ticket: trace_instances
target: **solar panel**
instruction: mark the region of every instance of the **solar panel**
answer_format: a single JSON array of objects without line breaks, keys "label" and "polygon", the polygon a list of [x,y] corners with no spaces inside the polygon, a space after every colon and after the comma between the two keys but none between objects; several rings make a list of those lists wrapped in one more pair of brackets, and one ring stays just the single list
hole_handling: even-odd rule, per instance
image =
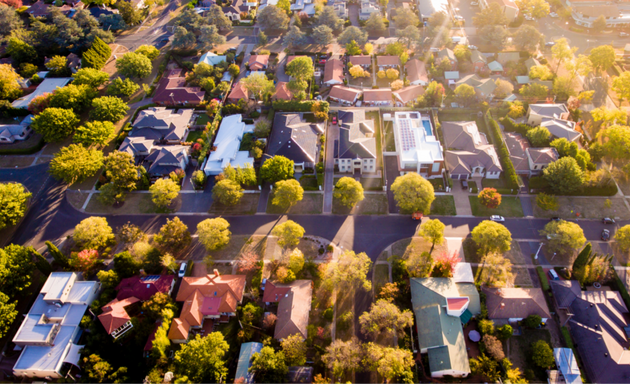
[{"label": "solar panel", "polygon": [[409,120],[405,119],[403,120],[399,120],[399,122],[403,151],[406,151],[412,148],[416,148],[415,136],[414,136],[409,123]]},{"label": "solar panel", "polygon": [[144,282],[152,282],[156,281],[160,279],[160,275],[149,275],[142,278],[140,279]]}]

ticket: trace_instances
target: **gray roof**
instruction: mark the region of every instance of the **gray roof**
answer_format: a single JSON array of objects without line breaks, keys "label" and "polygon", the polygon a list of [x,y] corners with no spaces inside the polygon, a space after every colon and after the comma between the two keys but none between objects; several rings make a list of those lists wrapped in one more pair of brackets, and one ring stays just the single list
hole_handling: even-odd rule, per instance
[{"label": "gray roof", "polygon": [[455,83],[458,86],[462,84],[467,84],[475,88],[476,91],[483,92],[484,96],[488,96],[497,88],[496,84],[494,80],[490,78],[482,79],[476,74],[472,74],[464,77]]},{"label": "gray roof", "polygon": [[478,50],[472,50],[471,53],[471,59],[472,63],[480,62],[487,63],[487,60],[485,56],[481,54]]},{"label": "gray roof", "polygon": [[545,319],[551,317],[543,291],[539,288],[494,288],[482,287],[482,292],[486,293],[486,304],[488,311],[488,318],[493,319],[526,318],[531,315],[538,315]]},{"label": "gray roof", "polygon": [[118,150],[122,152],[126,152],[130,154],[134,157],[141,153],[149,153],[153,146],[154,140],[143,137],[126,137],[121,145]]},{"label": "gray roof", "polygon": [[270,157],[281,155],[297,163],[307,162],[314,163],[318,160],[319,136],[324,132],[323,127],[319,124],[307,122],[301,113],[276,113],[274,120],[273,130],[269,139],[266,155]]},{"label": "gray roof", "polygon": [[546,147],[544,148],[528,148],[527,152],[533,163],[538,164],[548,164],[555,161],[559,159],[559,156],[555,148],[551,147]]},{"label": "gray roof", "polygon": [[550,286],[552,290],[554,298],[559,308],[568,308],[571,304],[575,298],[581,295],[581,288],[579,282],[575,280],[565,281],[567,280],[550,280]]},{"label": "gray roof", "polygon": [[517,62],[520,60],[520,56],[519,52],[499,52],[498,55],[497,61],[504,65],[508,62],[512,61]]},{"label": "gray roof", "polygon": [[181,141],[185,139],[184,135],[192,118],[194,109],[181,109],[177,111],[163,107],[152,107],[140,112],[133,125],[133,128],[129,136],[134,137],[144,137],[148,139]]},{"label": "gray roof", "polygon": [[457,62],[457,59],[452,50],[448,48],[445,48],[439,51],[437,56],[438,60],[436,61],[442,61],[443,58],[448,58],[449,60]]},{"label": "gray roof", "polygon": [[575,131],[575,123],[571,121],[553,118],[549,118],[543,117],[541,124],[541,126],[547,128],[553,137],[564,138],[570,141],[576,141],[583,135],[579,132]]},{"label": "gray roof", "polygon": [[529,142],[518,133],[510,132],[504,132],[506,146],[510,155],[510,159],[512,162],[516,171],[529,171],[529,164],[526,151],[530,147]]},{"label": "gray roof", "polygon": [[448,170],[453,174],[462,174],[471,173],[473,167],[482,166],[488,171],[492,172],[503,171],[494,146],[488,144],[484,135],[480,134],[474,121],[467,122],[443,122],[442,127],[446,151],[445,152],[445,158]]},{"label": "gray roof", "polygon": [[166,176],[178,169],[182,169],[181,163],[187,155],[187,146],[174,145],[176,146],[167,146],[159,147],[159,149],[155,150],[145,158],[143,163],[148,173],[152,176]]},{"label": "gray roof", "polygon": [[563,114],[570,112],[565,104],[530,104],[529,106],[531,111],[541,116],[552,118],[554,117],[561,118]]},{"label": "gray roof", "polygon": [[582,384],[581,374],[580,370],[578,366],[577,361],[573,352],[573,349],[569,348],[554,348],[554,356],[556,364],[559,370],[567,383],[568,384]]},{"label": "gray roof", "polygon": [[339,121],[339,131],[340,137],[338,147],[336,153],[336,158],[350,158],[354,159],[359,158],[363,159],[368,158],[376,158],[376,140],[373,136],[374,132],[374,120],[366,120],[364,110],[351,110],[339,111],[338,117]]},{"label": "gray roof", "polygon": [[540,64],[540,63],[537,59],[533,58],[528,58],[524,63],[527,68],[528,71],[528,73],[532,66],[539,66]]}]

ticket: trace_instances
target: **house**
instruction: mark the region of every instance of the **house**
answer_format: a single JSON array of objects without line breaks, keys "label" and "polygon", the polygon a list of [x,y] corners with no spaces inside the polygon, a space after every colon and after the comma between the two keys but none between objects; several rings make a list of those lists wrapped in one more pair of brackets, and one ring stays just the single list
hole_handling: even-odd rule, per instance
[{"label": "house", "polygon": [[329,86],[336,85],[344,83],[344,66],[343,62],[339,59],[330,59],[325,63],[324,76],[323,83]]},{"label": "house", "polygon": [[466,122],[442,122],[442,132],[446,149],[445,154],[446,165],[452,179],[468,179],[472,177],[485,177],[491,179],[498,179],[502,171],[502,167],[495,149],[493,145],[489,144],[485,135],[479,132],[476,122],[472,121]]},{"label": "house", "polygon": [[372,57],[369,55],[356,55],[354,56],[349,56],[348,58],[348,62],[352,64],[352,66],[360,66],[364,69],[367,70],[371,67],[372,63]]},{"label": "house", "polygon": [[565,138],[570,141],[578,141],[582,134],[576,131],[575,130],[575,122],[568,120],[570,116],[569,110],[565,104],[530,104],[527,113],[527,124],[534,126],[543,126],[547,128],[554,137],[561,138]]},{"label": "house", "polygon": [[477,50],[476,49],[471,51],[471,60],[474,70],[474,72],[479,72],[485,70],[487,66],[487,61],[486,57]]},{"label": "house", "polygon": [[331,5],[329,1],[328,5],[332,6],[335,11],[335,12],[339,18],[344,19],[348,19],[349,15],[349,12],[345,2],[343,1],[338,1],[340,2],[336,2]]},{"label": "house", "polygon": [[544,118],[540,126],[548,129],[551,134],[553,138],[564,138],[570,141],[578,141],[582,135],[580,132],[575,131],[576,123],[572,121],[560,119],[552,118]]},{"label": "house", "polygon": [[443,12],[444,14],[449,15],[450,5],[448,0],[416,0],[416,4],[418,9],[420,21],[423,22],[427,22],[431,16],[437,13]]},{"label": "house", "polygon": [[277,302],[277,317],[274,334],[274,338],[281,341],[288,337],[296,334],[302,337],[303,341],[307,339],[308,335],[307,329],[309,321],[309,314],[311,309],[312,291],[312,281],[308,280],[296,280],[288,284],[275,284],[268,281],[265,285],[265,291],[263,296],[263,300],[267,306]]},{"label": "house", "polygon": [[518,62],[520,59],[520,53],[518,52],[499,52],[497,55],[497,61],[503,65],[505,65],[510,62]]},{"label": "house", "polygon": [[249,13],[252,8],[253,10],[257,6],[257,2],[247,2],[243,0],[234,0],[227,6],[223,6],[222,9],[225,16],[232,21],[238,20],[239,22],[241,19],[241,13]]},{"label": "house", "polygon": [[504,132],[505,143],[515,170],[517,174],[531,176],[540,174],[545,167],[559,158],[557,151],[553,148],[549,147],[541,148],[535,148],[531,147],[527,139],[523,138],[520,134],[512,132]]},{"label": "house", "polygon": [[273,100],[290,100],[294,97],[293,96],[292,92],[287,88],[288,82],[278,82],[276,85],[274,96],[273,95]]},{"label": "house", "polygon": [[14,124],[0,124],[0,143],[13,143],[16,141],[21,141],[25,140],[29,137],[32,132],[30,125],[32,121],[33,115],[29,115],[24,118],[18,123]]},{"label": "house", "polygon": [[453,70],[457,69],[457,65],[458,63],[457,59],[452,50],[448,48],[444,48],[438,52],[436,60],[436,63],[441,63],[446,59],[448,60],[451,66],[451,70]]},{"label": "house", "polygon": [[218,55],[212,52],[208,51],[199,58],[198,64],[206,63],[207,64],[214,66],[227,61],[227,56],[225,55]]},{"label": "house", "polygon": [[304,117],[304,113],[276,113],[274,120],[273,127],[264,156],[265,160],[278,155],[286,157],[294,162],[294,167],[296,172],[300,172],[307,168],[314,168],[315,164],[319,162],[320,146],[320,135],[324,134],[324,129],[321,124],[308,122]]},{"label": "house", "polygon": [[385,89],[367,89],[363,91],[363,101],[365,106],[392,106],[392,97],[393,97],[391,89],[387,88]]},{"label": "house", "polygon": [[530,169],[530,175],[540,175],[542,172],[549,164],[554,162],[559,159],[559,155],[555,148],[551,147],[546,147],[544,148],[528,148],[526,152]]},{"label": "house", "polygon": [[359,20],[368,20],[370,16],[374,13],[380,14],[381,12],[380,7],[376,2],[368,0],[361,0],[360,5],[359,16]]},{"label": "house", "polygon": [[46,93],[52,93],[58,88],[62,88],[66,86],[73,78],[45,78],[37,87],[34,92],[27,95],[21,97],[12,102],[12,106],[15,108],[27,109],[29,104],[33,99]]},{"label": "house", "polygon": [[263,347],[263,344],[258,342],[249,342],[241,344],[241,345],[235,377],[235,382],[240,382],[248,384],[254,383],[255,372],[250,372],[249,369],[252,365],[252,361],[254,353],[260,353]]},{"label": "house", "polygon": [[544,292],[539,288],[490,288],[483,286],[482,291],[486,296],[486,305],[488,312],[488,318],[498,323],[516,323],[526,318],[531,315],[537,315],[541,317],[544,324],[551,316],[546,301]]},{"label": "house", "polygon": [[190,109],[182,109],[176,110],[163,107],[151,107],[141,111],[133,124],[133,128],[129,135],[131,137],[151,139],[157,142],[168,144],[178,144],[185,140],[188,134],[193,115],[194,110]]},{"label": "house", "polygon": [[123,300],[134,296],[143,302],[148,300],[154,295],[158,293],[162,293],[170,296],[171,293],[175,284],[174,275],[155,275],[141,276],[137,275],[128,278],[122,279],[116,288],[117,292],[116,298],[119,300]]},{"label": "house", "polygon": [[157,147],[146,157],[142,163],[143,166],[151,178],[161,178],[169,176],[173,172],[180,170],[185,171],[189,162],[189,146],[176,145]]},{"label": "house", "polygon": [[148,139],[144,137],[131,137],[127,136],[124,140],[118,150],[122,152],[126,152],[130,154],[135,158],[142,156],[148,156],[151,152],[154,147],[155,141],[154,139]]},{"label": "house", "polygon": [[131,318],[128,314],[125,308],[137,303],[141,301],[135,297],[130,297],[122,300],[114,299],[102,308],[102,314],[98,316],[99,320],[105,329],[105,331],[115,339],[117,339],[133,328]]},{"label": "house", "polygon": [[229,317],[235,316],[237,307],[242,301],[245,287],[246,275],[220,275],[218,271],[214,269],[214,273],[199,277],[184,277],[175,300],[183,304],[180,316],[173,320],[168,337],[175,343],[185,343],[188,339],[190,330],[202,328],[206,320],[225,322],[229,321]]},{"label": "house", "polygon": [[237,104],[241,99],[247,101],[249,98],[249,92],[245,88],[241,82],[239,80],[233,87],[227,98],[227,103]]},{"label": "house", "polygon": [[495,3],[499,5],[504,14],[508,20],[508,22],[514,21],[519,14],[519,8],[513,0],[481,0],[480,3],[481,7],[484,8],[488,7],[491,3]]},{"label": "house", "polygon": [[43,2],[45,1],[39,0],[38,0],[27,9],[27,13],[34,17],[46,17],[50,15],[50,11],[49,7],[52,6]]},{"label": "house", "polygon": [[445,71],[444,74],[445,80],[447,80],[450,86],[451,85],[456,83],[454,82],[460,79],[460,75],[458,71]]},{"label": "house", "polygon": [[253,165],[254,159],[250,156],[249,151],[240,151],[241,142],[244,134],[254,130],[254,125],[246,125],[242,120],[242,114],[237,114],[224,117],[221,123],[213,144],[217,149],[211,152],[205,165],[204,170],[206,176],[214,176],[219,175],[228,164],[235,168],[240,166],[244,168],[247,163]]},{"label": "house", "polygon": [[407,78],[411,85],[418,85],[427,86],[429,82],[428,73],[426,69],[426,64],[418,59],[413,59],[408,61],[405,65],[405,69]]},{"label": "house", "polygon": [[532,67],[541,65],[539,61],[535,58],[531,57],[532,58],[526,59],[524,63],[527,69],[528,73],[529,73]]},{"label": "house", "polygon": [[563,380],[561,382],[568,384],[582,384],[581,373],[575,356],[572,348],[554,348],[553,352],[558,372],[560,373]]},{"label": "house", "polygon": [[621,3],[617,4],[607,2],[606,4],[576,6],[572,8],[572,16],[576,24],[592,29],[594,21],[599,17],[604,16],[607,27],[616,27],[627,26],[630,22],[630,15],[626,4]]},{"label": "house", "polygon": [[462,323],[466,323],[474,316],[480,314],[481,310],[480,297],[473,282],[459,282],[453,278],[411,278],[410,283],[413,310],[416,320],[416,329],[421,354],[428,354],[429,368],[432,378],[441,378],[447,376],[464,378],[471,374]]},{"label": "house", "polygon": [[119,14],[119,10],[117,9],[113,9],[104,5],[100,6],[92,7],[88,8],[88,9],[91,15],[97,19],[100,19],[101,14],[102,15],[108,15]]},{"label": "house", "polygon": [[494,61],[488,64],[488,68],[491,72],[493,74],[502,74],[504,70],[504,69],[500,62],[496,61]]},{"label": "house", "polygon": [[67,61],[67,64],[70,69],[72,73],[76,73],[81,67],[81,58],[77,55],[73,53],[71,53],[66,57]]},{"label": "house", "polygon": [[334,85],[329,93],[329,100],[345,105],[353,105],[361,95],[362,91],[359,89],[350,88],[345,86],[339,85]]},{"label": "house", "polygon": [[553,81],[549,80],[545,81],[538,79],[532,79],[530,82],[530,84],[538,84],[543,86],[550,90],[553,88]]},{"label": "house", "polygon": [[314,368],[310,366],[292,366],[288,368],[287,378],[286,382],[296,384],[307,384],[313,382],[313,378]]},{"label": "house", "polygon": [[516,76],[516,81],[519,86],[530,84],[530,80],[529,76]]},{"label": "house", "polygon": [[599,383],[618,383],[627,382],[630,375],[630,344],[627,337],[628,323],[628,310],[619,292],[607,290],[597,290],[581,291],[580,284],[576,280],[566,281],[560,281],[552,280],[550,284],[558,311],[563,311],[567,318],[564,325],[568,325],[571,335],[576,342],[575,346],[580,357],[588,382]]},{"label": "house", "polygon": [[13,374],[20,377],[35,378],[43,380],[59,379],[64,377],[69,365],[79,366],[79,360],[83,346],[77,344],[82,333],[80,325],[82,319],[89,307],[96,298],[101,286],[98,281],[81,281],[81,274],[72,272],[51,272],[29,311],[24,317],[21,316],[15,320],[22,323],[11,341],[22,350],[13,367]]},{"label": "house", "polygon": [[424,87],[421,85],[412,85],[393,92],[393,94],[396,100],[396,106],[413,106],[414,102],[421,96],[424,95],[425,91]]},{"label": "house", "polygon": [[357,171],[362,174],[365,173],[374,173],[377,169],[376,163],[377,157],[374,121],[365,117],[365,111],[362,109],[354,110],[340,110],[338,113],[339,139],[335,141],[334,151],[335,155],[335,163],[339,168],[339,172],[344,172],[353,173]]},{"label": "house", "polygon": [[466,76],[455,83],[456,87],[462,84],[466,84],[472,86],[475,90],[476,95],[479,100],[485,100],[489,99],[493,97],[493,93],[497,86],[494,80],[490,78],[483,79],[476,74],[472,74]]},{"label": "house", "polygon": [[426,178],[437,178],[442,176],[444,160],[442,147],[434,132],[430,117],[427,115],[423,115],[418,111],[395,112],[393,117],[389,114],[383,115],[384,120],[393,121],[393,126],[395,142],[398,160],[398,168],[401,175],[411,172],[416,172]]},{"label": "house", "polygon": [[277,6],[279,0],[261,0],[260,4],[259,4],[257,12],[259,13],[260,12],[266,7],[269,5],[272,5]]},{"label": "house", "polygon": [[269,61],[269,55],[251,55],[248,62],[248,66],[250,71],[258,71],[267,69]]},{"label": "house", "polygon": [[400,58],[397,56],[377,56],[377,61],[378,71],[382,70],[393,69],[399,70],[401,64],[400,63]]},{"label": "house", "polygon": [[162,78],[159,82],[152,99],[154,103],[160,106],[168,106],[183,105],[198,106],[204,99],[205,95],[205,91],[198,87],[190,87],[186,86],[186,79],[182,74],[182,70],[170,70]]}]

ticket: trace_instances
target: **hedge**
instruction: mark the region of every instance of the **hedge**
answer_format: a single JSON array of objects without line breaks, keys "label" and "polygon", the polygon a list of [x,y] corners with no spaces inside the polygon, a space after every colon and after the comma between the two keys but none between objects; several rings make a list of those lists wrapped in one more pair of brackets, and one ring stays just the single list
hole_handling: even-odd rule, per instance
[{"label": "hedge", "polygon": [[493,142],[498,149],[498,153],[503,170],[509,189],[519,189],[519,178],[510,159],[509,153],[505,144],[501,138],[500,128],[498,123],[492,118],[489,111],[485,114],[486,124],[489,128],[490,132],[494,139]]},{"label": "hedge", "polygon": [[562,334],[566,343],[567,347],[573,349],[574,347],[570,333],[567,327],[566,326],[562,326],[561,329]]},{"label": "hedge", "polygon": [[534,128],[526,124],[518,124],[512,121],[512,119],[508,117],[504,117],[499,120],[500,121],[504,128],[505,133],[506,132],[513,132],[518,133],[525,137],[528,131]]},{"label": "hedge", "polygon": [[286,112],[311,112],[312,105],[317,102],[319,102],[322,107],[322,112],[329,113],[329,103],[325,101],[316,101],[311,100],[303,101],[299,101],[291,100],[293,101],[279,100],[275,100],[272,105],[274,110],[280,110]]},{"label": "hedge", "polygon": [[615,269],[614,272],[614,279],[612,280],[612,284],[615,289],[616,290],[620,293],[626,305],[626,307],[630,307],[630,296],[625,286],[619,277]]},{"label": "hedge", "polygon": [[92,68],[98,69],[102,69],[105,65],[112,53],[111,48],[106,44],[98,37],[96,37],[92,45],[88,50],[83,53],[82,58],[82,66]]},{"label": "hedge", "polygon": [[496,188],[496,190],[499,194],[504,195],[515,195],[518,193],[518,189],[502,188]]},{"label": "hedge", "polygon": [[542,289],[545,291],[549,291],[550,288],[548,280],[546,274],[545,274],[543,269],[542,266],[537,266],[536,269],[537,272],[540,280],[541,281]]},{"label": "hedge", "polygon": [[[609,185],[600,187],[582,187],[572,193],[566,193],[562,195],[566,196],[613,196],[619,192],[615,183]],[[544,192],[551,192],[548,182],[541,176],[534,176],[529,179],[529,188],[537,190]]]}]

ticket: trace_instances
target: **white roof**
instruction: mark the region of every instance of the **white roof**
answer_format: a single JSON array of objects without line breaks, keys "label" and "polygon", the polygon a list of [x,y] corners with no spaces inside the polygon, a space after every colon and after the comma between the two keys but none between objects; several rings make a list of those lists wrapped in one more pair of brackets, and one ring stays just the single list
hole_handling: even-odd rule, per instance
[{"label": "white roof", "polygon": [[503,66],[498,61],[494,61],[488,64],[488,68],[492,71],[503,71]]},{"label": "white roof", "polygon": [[213,66],[218,64],[223,61],[226,61],[226,57],[227,56],[223,55],[220,56],[212,52],[206,52],[206,53],[202,55],[198,63],[198,64],[205,63],[209,64]]},{"label": "white roof", "polygon": [[70,349],[70,345],[78,327],[68,326],[61,326],[55,340],[55,345],[51,347],[45,346],[26,346],[14,366],[14,370],[26,370],[30,372],[35,372],[40,371],[45,372],[58,371],[64,359],[67,355]]},{"label": "white roof", "polygon": [[554,357],[559,370],[562,374],[568,384],[581,384],[582,382],[580,371],[577,362],[573,353],[572,349],[568,348],[554,348]]},{"label": "white roof", "polygon": [[418,0],[417,2],[419,11],[421,18],[427,18],[438,12],[443,12],[448,14],[448,0]]},{"label": "white roof", "polygon": [[69,83],[73,78],[46,78],[36,89],[33,93],[22,97],[14,101],[12,104],[13,107],[26,109],[31,101],[32,99],[45,93],[52,93],[55,89],[63,87]]},{"label": "white roof", "polygon": [[435,136],[432,129],[428,132],[424,125],[423,120],[430,124],[428,117],[422,117],[420,112],[416,111],[408,112],[396,112],[394,116],[394,121],[395,133],[397,140],[397,152],[401,163],[415,162],[424,163],[432,163],[437,160],[444,160],[443,155],[442,146]]},{"label": "white roof", "polygon": [[240,166],[243,167],[248,163],[253,165],[254,159],[250,157],[248,151],[239,151],[240,146],[243,135],[247,132],[253,132],[254,126],[245,124],[242,120],[242,115],[229,115],[223,119],[214,142],[216,150],[211,152],[204,169],[205,175],[217,175],[222,172],[225,167],[230,164],[234,167]]},{"label": "white roof", "polygon": [[457,71],[445,71],[444,75],[446,80],[458,80],[460,77],[459,72]]},{"label": "white roof", "polygon": [[470,263],[458,262],[455,267],[453,275],[453,278],[456,283],[474,283],[474,277]]}]

